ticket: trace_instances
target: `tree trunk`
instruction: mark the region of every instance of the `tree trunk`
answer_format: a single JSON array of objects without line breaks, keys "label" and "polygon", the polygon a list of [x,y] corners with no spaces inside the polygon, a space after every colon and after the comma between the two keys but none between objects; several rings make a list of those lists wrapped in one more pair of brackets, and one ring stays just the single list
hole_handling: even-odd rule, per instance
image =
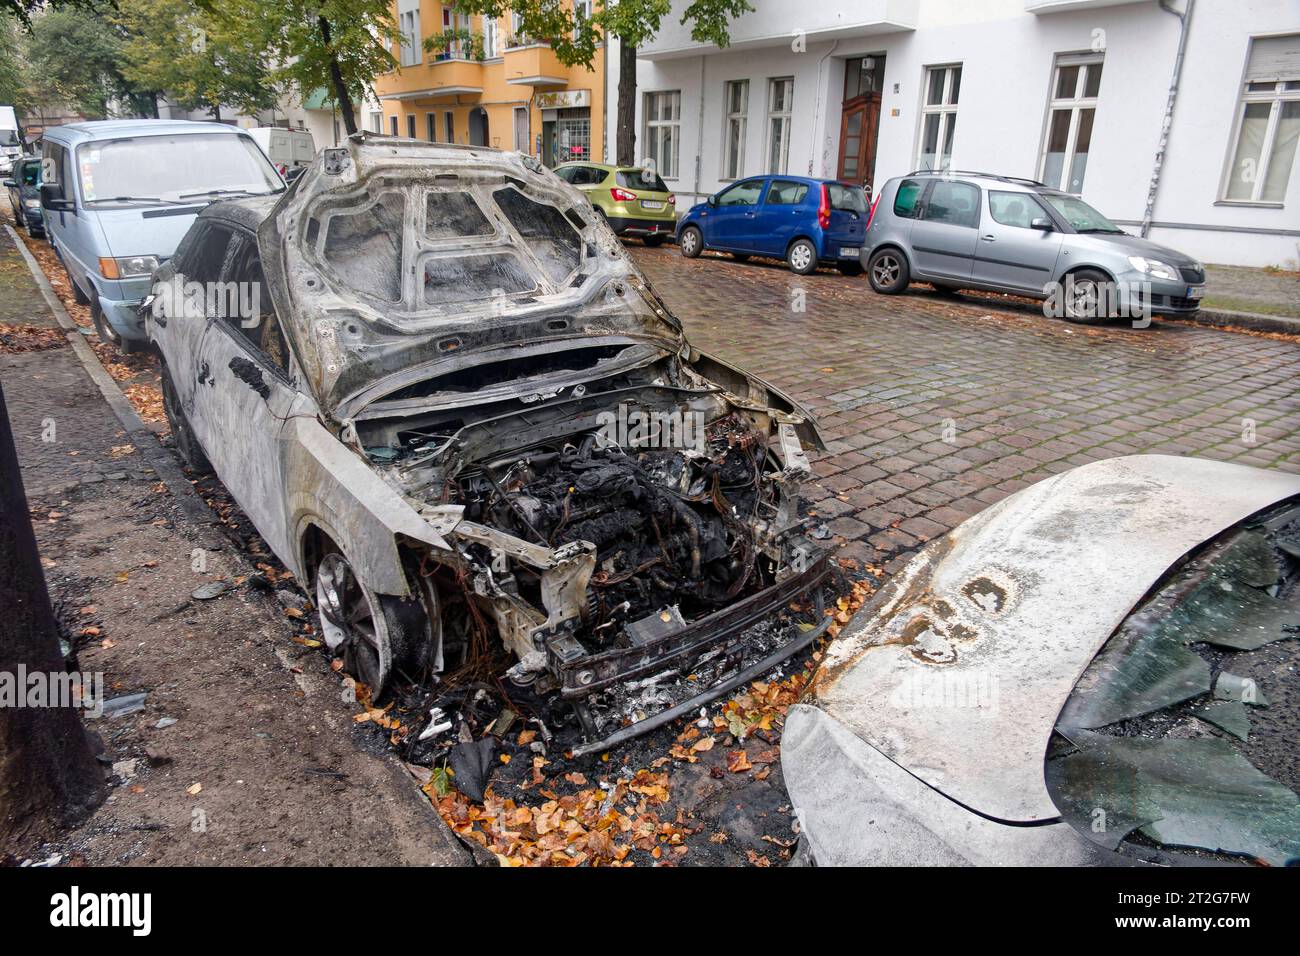
[{"label": "tree trunk", "polygon": [[356,118],[353,103],[342,74],[338,59],[332,50],[331,29],[328,20],[323,16],[319,16],[318,21],[322,38],[330,56],[329,72],[336,100],[341,113],[346,133],[349,137],[357,132]]},{"label": "tree trunk", "polygon": [[635,154],[636,142],[636,48],[620,40],[616,150],[616,160],[619,165],[625,166],[636,165],[637,161]]},{"label": "tree trunk", "polygon": [[[0,847],[16,851],[54,835],[56,828],[78,823],[103,801],[103,778],[78,711],[71,706],[12,706],[10,700],[0,707]],[[4,634],[0,640],[0,679],[26,703],[26,682],[18,683],[19,668],[29,675],[59,675],[66,667],[58,642],[58,633],[38,555],[3,392],[0,385],[0,607],[5,608]]]}]

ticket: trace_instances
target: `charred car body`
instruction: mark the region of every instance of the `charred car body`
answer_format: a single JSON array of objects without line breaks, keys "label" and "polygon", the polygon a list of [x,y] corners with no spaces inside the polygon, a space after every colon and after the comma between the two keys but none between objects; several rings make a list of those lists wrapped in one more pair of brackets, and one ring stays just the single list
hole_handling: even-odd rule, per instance
[{"label": "charred car body", "polygon": [[690,674],[705,694],[658,703],[687,706],[809,643],[809,632],[765,646],[759,662],[741,634],[823,580],[826,562],[800,533],[797,489],[810,470],[803,445],[820,444],[813,421],[797,404],[753,377],[697,351],[581,194],[526,156],[361,135],[323,154],[279,201],[252,198],[218,203],[206,209],[156,282],[147,328],[164,364],[164,401],[178,447],[196,468],[210,463],[267,542],[300,581],[312,582],[326,642],[377,693],[395,677],[451,670],[486,638],[498,640],[517,658],[507,673],[516,684],[572,700],[589,747],[628,730],[627,687],[652,690],[656,673]]}]

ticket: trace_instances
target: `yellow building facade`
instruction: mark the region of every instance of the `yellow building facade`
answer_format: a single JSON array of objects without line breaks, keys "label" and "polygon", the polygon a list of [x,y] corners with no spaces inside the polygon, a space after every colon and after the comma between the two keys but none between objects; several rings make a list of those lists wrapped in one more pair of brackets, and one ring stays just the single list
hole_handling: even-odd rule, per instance
[{"label": "yellow building facade", "polygon": [[[394,0],[394,16],[402,35],[391,51],[400,68],[376,78],[375,89],[381,107],[370,112],[367,124],[372,131],[432,141],[487,146],[530,153],[551,167],[570,160],[602,160],[605,153],[605,45],[598,45],[592,67],[562,65],[546,40],[524,37],[512,15],[495,20],[461,13],[453,4],[426,0]],[[569,0],[577,5],[579,14],[590,15],[591,0]],[[432,37],[434,48],[425,50],[425,40]]]}]

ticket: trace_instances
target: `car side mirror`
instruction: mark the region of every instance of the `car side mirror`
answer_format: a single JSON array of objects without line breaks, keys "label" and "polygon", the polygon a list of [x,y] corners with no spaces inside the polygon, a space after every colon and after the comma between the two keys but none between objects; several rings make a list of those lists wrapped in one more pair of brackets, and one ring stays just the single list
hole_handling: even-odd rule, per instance
[{"label": "car side mirror", "polygon": [[3,186],[9,188],[16,188],[17,184],[15,180],[11,179],[4,179],[3,182]]},{"label": "car side mirror", "polygon": [[706,201],[708,206],[713,207],[717,207],[717,199],[716,195],[710,195]]},{"label": "car side mirror", "polygon": [[64,211],[71,210],[73,204],[65,198],[63,187],[61,183],[42,183],[40,187],[41,202],[42,208],[58,211]]},{"label": "car side mirror", "polygon": [[1054,225],[1050,219],[1043,217],[1038,217],[1031,220],[1030,227],[1033,229],[1049,232],[1054,230]]}]

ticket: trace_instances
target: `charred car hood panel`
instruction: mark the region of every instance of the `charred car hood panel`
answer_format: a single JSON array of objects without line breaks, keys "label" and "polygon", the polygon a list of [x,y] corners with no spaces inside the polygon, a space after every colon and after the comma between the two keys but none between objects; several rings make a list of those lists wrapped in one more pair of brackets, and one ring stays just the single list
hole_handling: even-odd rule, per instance
[{"label": "charred car hood panel", "polygon": [[342,148],[323,150],[259,228],[259,247],[272,300],[319,406],[330,416],[343,421],[368,404],[422,376],[431,377],[461,365],[468,352],[550,342],[558,349],[602,335],[616,335],[676,351],[683,346],[681,328],[649,289],[611,231],[598,222],[585,196],[527,157],[490,149],[427,144],[358,134]]},{"label": "charred car hood panel", "polygon": [[1225,463],[1169,456],[1133,456],[1096,462],[1044,480],[985,510],[921,551],[829,648],[814,687],[814,703],[873,747],[943,794],[985,816],[1012,822],[1043,821],[1059,816],[1044,782],[1044,758],[1057,717],[1084,669],[1134,606],[1177,560],[1200,544],[1257,511],[1300,492],[1300,477]]}]

